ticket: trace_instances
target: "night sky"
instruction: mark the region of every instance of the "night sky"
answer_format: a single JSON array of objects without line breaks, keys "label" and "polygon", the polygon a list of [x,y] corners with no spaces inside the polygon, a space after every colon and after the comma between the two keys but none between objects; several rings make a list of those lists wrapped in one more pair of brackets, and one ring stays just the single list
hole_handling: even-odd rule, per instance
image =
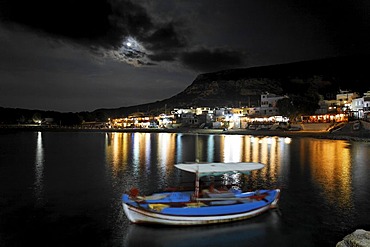
[{"label": "night sky", "polygon": [[91,111],[101,108],[115,108],[148,103],[168,98],[182,91],[191,84],[198,74],[232,68],[261,66],[347,55],[370,53],[370,0],[331,1],[327,0],[165,0],[111,0],[105,1],[83,0],[44,1],[16,0],[0,0],[0,106],[5,107],[61,111],[67,112]]}]

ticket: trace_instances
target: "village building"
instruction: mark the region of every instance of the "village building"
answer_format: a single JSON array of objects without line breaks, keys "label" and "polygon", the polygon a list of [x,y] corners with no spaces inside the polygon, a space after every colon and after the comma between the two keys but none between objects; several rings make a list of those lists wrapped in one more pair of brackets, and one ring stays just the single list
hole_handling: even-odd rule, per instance
[{"label": "village building", "polygon": [[359,94],[355,92],[351,92],[347,90],[340,90],[340,94],[339,92],[336,96],[337,106],[340,110],[340,112],[346,112],[351,110],[351,104],[353,100],[359,97]]},{"label": "village building", "polygon": [[370,118],[370,91],[366,91],[368,92],[364,93],[363,97],[359,98],[353,99],[351,105],[351,114],[352,118],[357,119],[362,119],[369,120]]},{"label": "village building", "polygon": [[[209,107],[185,108],[174,108],[169,115],[165,114],[161,114],[158,116],[146,116],[142,114],[137,114],[124,118],[110,119],[110,126],[114,128],[168,128],[189,127],[204,128],[223,129],[270,128],[273,126],[289,126],[289,119],[285,116],[280,116],[277,104],[278,101],[287,97],[273,94],[266,92],[261,95],[260,106],[252,107],[241,107],[237,108],[225,107],[219,107],[213,108]],[[326,100],[321,96],[319,103],[319,107],[313,115],[307,116],[302,116],[300,120],[303,123],[328,123],[345,122],[354,119],[370,119],[370,91],[366,92],[363,97],[359,97],[359,94],[348,91],[341,91],[336,95],[336,99]]]}]

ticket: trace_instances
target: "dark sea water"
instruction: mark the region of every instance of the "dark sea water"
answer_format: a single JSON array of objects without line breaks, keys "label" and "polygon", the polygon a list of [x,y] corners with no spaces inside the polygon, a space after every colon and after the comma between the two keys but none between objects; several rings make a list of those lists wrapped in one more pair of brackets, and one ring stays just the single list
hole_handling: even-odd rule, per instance
[{"label": "dark sea water", "polygon": [[[202,246],[333,246],[346,235],[359,228],[370,231],[370,143],[306,138],[258,137],[238,135],[202,135],[167,133],[128,133],[46,132],[13,132],[0,134],[0,246]],[[266,163],[266,167],[247,176],[244,186],[252,190],[264,188],[280,188],[282,192],[278,209],[245,221],[211,226],[185,227],[150,227],[130,224],[123,212],[121,204],[121,194],[133,187],[137,187],[144,194],[192,180],[190,176],[174,169],[174,164],[182,162],[195,161],[196,157],[201,161],[229,162],[250,161]]]}]

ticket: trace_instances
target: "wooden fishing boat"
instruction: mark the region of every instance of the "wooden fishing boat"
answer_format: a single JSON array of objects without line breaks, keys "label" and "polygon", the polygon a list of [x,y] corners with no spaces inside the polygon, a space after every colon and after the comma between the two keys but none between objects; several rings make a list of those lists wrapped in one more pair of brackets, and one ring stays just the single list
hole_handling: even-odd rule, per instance
[{"label": "wooden fishing boat", "polygon": [[174,165],[178,169],[196,174],[194,191],[165,191],[147,196],[140,196],[137,189],[131,189],[130,192],[123,194],[122,200],[124,211],[129,220],[133,223],[175,225],[201,225],[237,221],[253,217],[277,207],[280,194],[280,189],[243,192],[239,189],[217,190],[212,187],[200,191],[199,181],[202,176],[215,176],[237,172],[242,173],[249,173],[250,171],[262,169],[264,165],[260,163],[250,162],[239,162],[237,163],[187,163]]}]

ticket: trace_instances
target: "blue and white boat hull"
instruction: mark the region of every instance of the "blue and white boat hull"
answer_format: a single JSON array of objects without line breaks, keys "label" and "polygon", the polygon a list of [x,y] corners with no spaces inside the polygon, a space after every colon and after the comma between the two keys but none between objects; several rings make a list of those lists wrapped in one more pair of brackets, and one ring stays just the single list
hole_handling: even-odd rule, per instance
[{"label": "blue and white boat hull", "polygon": [[[193,206],[187,207],[186,206],[176,207],[166,206],[164,201],[159,200],[151,202],[150,201],[138,202],[130,199],[126,193],[122,198],[124,211],[130,222],[140,224],[153,224],[176,225],[200,225],[220,223],[237,221],[247,219],[256,216],[276,207],[280,194],[280,189],[265,191],[264,193],[268,194],[263,200],[249,199],[259,195],[254,192],[245,193],[249,195],[245,197],[243,193],[236,197],[231,199],[242,202],[226,205],[212,205],[196,206],[198,204],[189,202]],[[153,210],[149,205],[165,206],[162,208]],[[186,202],[177,201],[177,203],[184,203]]]}]

